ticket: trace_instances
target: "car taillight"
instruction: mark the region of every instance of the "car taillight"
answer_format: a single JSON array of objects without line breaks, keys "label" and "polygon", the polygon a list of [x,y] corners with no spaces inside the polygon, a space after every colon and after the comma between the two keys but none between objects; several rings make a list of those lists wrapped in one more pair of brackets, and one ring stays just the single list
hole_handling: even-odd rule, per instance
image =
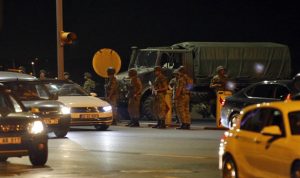
[{"label": "car taillight", "polygon": [[291,94],[290,93],[286,96],[285,100],[291,100]]},{"label": "car taillight", "polygon": [[221,96],[219,101],[222,107],[223,106],[225,105],[225,101],[227,100],[221,98]]}]

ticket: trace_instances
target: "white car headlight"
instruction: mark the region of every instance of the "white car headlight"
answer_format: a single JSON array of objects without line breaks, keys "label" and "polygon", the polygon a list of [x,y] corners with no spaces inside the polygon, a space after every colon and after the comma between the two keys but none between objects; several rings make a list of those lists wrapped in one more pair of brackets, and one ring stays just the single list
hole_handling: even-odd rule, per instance
[{"label": "white car headlight", "polygon": [[108,112],[112,110],[112,107],[110,106],[106,106],[104,107],[103,108],[104,112]]},{"label": "white car headlight", "polygon": [[70,114],[70,112],[71,108],[66,106],[62,106],[60,109],[62,114]]},{"label": "white car headlight", "polygon": [[30,123],[28,128],[29,132],[29,133],[34,134],[38,134],[43,132],[44,130],[44,126],[42,122],[43,121],[35,121],[31,123]]}]

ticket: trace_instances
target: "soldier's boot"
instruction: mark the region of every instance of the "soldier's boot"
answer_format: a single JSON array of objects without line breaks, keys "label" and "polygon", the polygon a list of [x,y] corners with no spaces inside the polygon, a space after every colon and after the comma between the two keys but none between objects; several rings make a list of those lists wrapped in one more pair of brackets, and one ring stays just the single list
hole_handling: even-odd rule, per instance
[{"label": "soldier's boot", "polygon": [[165,121],[166,120],[161,120],[161,123],[158,128],[162,128],[162,129],[166,128]]},{"label": "soldier's boot", "polygon": [[181,126],[176,128],[177,129],[185,129],[186,125],[185,123],[182,123]]},{"label": "soldier's boot", "polygon": [[139,122],[137,118],[134,118],[134,119],[133,123],[129,126],[132,127],[139,127],[140,126]]},{"label": "soldier's boot", "polygon": [[161,120],[157,120],[157,124],[151,127],[154,128],[158,128],[161,124]]}]

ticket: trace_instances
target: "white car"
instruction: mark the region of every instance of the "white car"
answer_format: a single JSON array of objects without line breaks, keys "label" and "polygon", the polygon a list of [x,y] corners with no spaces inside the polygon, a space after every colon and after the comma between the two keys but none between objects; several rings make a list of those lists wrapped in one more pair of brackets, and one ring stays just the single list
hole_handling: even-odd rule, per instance
[{"label": "white car", "polygon": [[104,130],[108,129],[111,124],[113,119],[112,116],[112,109],[111,105],[107,102],[99,98],[94,95],[93,96],[85,91],[81,86],[75,83],[62,80],[43,80],[47,87],[49,88],[50,92],[57,93],[58,95],[58,100],[63,103],[67,106],[71,108],[71,121],[70,126],[87,126],[94,125],[97,130]]}]

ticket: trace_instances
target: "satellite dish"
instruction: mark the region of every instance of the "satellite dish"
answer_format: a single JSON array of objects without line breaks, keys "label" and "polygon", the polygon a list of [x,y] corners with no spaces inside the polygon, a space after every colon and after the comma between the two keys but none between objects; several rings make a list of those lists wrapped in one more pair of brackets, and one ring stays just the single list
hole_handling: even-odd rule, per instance
[{"label": "satellite dish", "polygon": [[93,61],[93,67],[95,72],[100,76],[106,78],[108,78],[107,72],[107,68],[110,67],[111,67],[115,68],[116,74],[120,71],[121,65],[121,60],[119,55],[118,54],[118,53],[111,49],[107,48],[104,48],[99,50],[94,54]]}]

